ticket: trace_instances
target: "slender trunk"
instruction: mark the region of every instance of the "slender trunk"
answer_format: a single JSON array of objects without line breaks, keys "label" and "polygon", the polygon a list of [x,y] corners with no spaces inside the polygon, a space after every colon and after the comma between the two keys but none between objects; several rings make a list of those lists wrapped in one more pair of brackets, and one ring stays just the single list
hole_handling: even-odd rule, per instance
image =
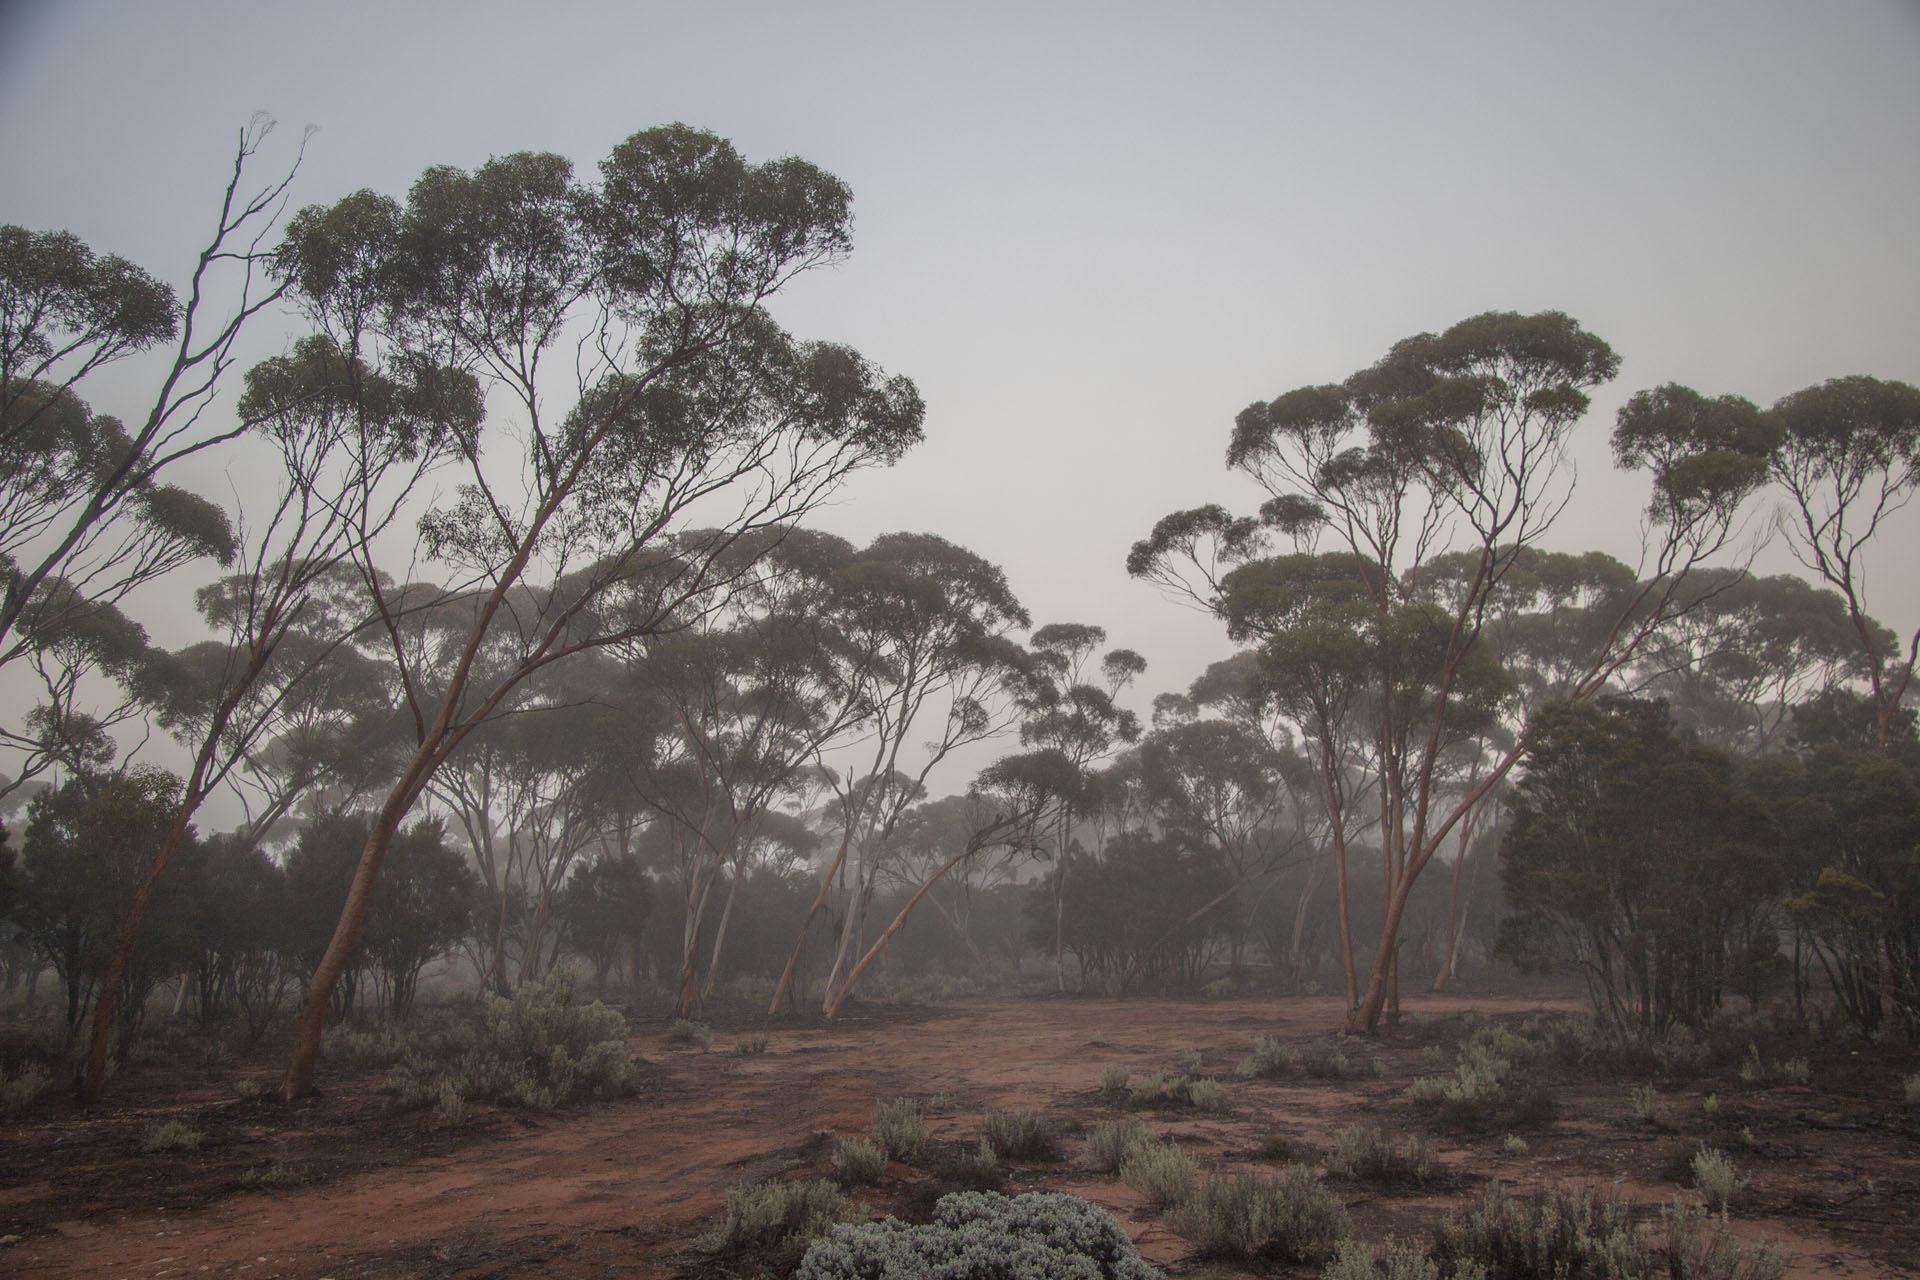
[{"label": "slender trunk", "polygon": [[716,985],[732,910],[736,899],[741,874],[737,870],[730,881],[721,916],[716,928],[716,933],[710,953],[702,993],[703,997],[712,995]]},{"label": "slender trunk", "polygon": [[1440,969],[1432,988],[1436,992],[1443,991],[1454,975],[1460,930],[1463,869],[1474,821],[1470,818],[1462,821],[1456,847],[1456,859],[1454,863],[1450,895],[1447,942]]},{"label": "slender trunk", "polygon": [[380,812],[357,865],[335,931],[307,987],[298,1019],[282,1092],[288,1101],[297,1100],[312,1092],[330,999],[356,948],[376,880],[394,836],[439,762],[434,753],[441,744],[441,733],[433,733],[421,744]]},{"label": "slender trunk", "polygon": [[778,1014],[789,993],[805,947],[807,931],[812,921],[825,907],[835,877],[844,865],[852,838],[850,827],[846,830],[835,858],[823,877],[818,891],[802,923],[794,946],[784,967],[768,1009],[768,1017]]}]

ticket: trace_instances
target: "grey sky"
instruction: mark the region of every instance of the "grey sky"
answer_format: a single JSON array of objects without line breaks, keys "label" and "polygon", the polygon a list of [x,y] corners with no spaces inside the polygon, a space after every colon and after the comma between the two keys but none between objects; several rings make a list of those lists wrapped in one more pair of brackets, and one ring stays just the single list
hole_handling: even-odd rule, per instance
[{"label": "grey sky", "polygon": [[[1583,484],[1554,541],[1631,556],[1641,485],[1612,483],[1604,442],[1614,407],[1634,390],[1671,380],[1763,401],[1841,373],[1920,379],[1920,6],[1888,0],[1808,4],[920,4],[66,3],[0,7],[0,221],[61,228],[178,280],[208,221],[236,131],[257,108],[280,119],[283,157],[303,124],[317,125],[295,199],[322,202],[364,185],[401,195],[423,167],[532,148],[568,154],[584,172],[632,130],[678,119],[729,135],[751,159],[791,151],[839,173],[856,191],[857,253],[843,269],[805,281],[778,309],[800,334],[843,340],[918,382],[930,406],[927,444],[893,471],[863,476],[819,523],[857,539],[901,527],[936,531],[1004,565],[1037,621],[1094,621],[1153,661],[1142,694],[1180,686],[1228,648],[1221,631],[1124,577],[1125,549],[1167,511],[1214,499],[1253,504],[1221,466],[1233,413],[1296,385],[1344,378],[1401,337],[1489,309],[1565,309],[1624,355],[1622,376],[1599,397],[1580,454]],[[1889,622],[1920,623],[1915,577],[1884,554],[1874,602]],[[1892,537],[1911,554],[1920,525],[1908,517]]]}]

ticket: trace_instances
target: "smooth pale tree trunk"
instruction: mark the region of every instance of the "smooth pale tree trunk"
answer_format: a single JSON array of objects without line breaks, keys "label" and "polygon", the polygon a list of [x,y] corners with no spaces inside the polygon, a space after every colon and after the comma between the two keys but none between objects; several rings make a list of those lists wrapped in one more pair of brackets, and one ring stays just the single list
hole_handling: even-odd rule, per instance
[{"label": "smooth pale tree trunk", "polygon": [[730,880],[721,915],[716,927],[716,934],[710,953],[702,990],[703,997],[710,997],[715,990],[732,910],[734,906],[741,877],[737,870]]},{"label": "smooth pale tree trunk", "polygon": [[1477,812],[1462,821],[1456,847],[1456,855],[1451,882],[1447,943],[1441,968],[1435,979],[1432,990],[1442,992],[1455,975],[1461,930],[1463,870],[1469,843],[1477,823]]},{"label": "smooth pale tree trunk", "polygon": [[823,876],[819,889],[802,923],[794,946],[784,967],[768,1009],[768,1016],[779,1014],[782,1005],[788,998],[805,947],[807,931],[815,917],[824,910],[835,878],[844,866],[852,839],[851,822],[843,832],[843,837],[835,858]]}]

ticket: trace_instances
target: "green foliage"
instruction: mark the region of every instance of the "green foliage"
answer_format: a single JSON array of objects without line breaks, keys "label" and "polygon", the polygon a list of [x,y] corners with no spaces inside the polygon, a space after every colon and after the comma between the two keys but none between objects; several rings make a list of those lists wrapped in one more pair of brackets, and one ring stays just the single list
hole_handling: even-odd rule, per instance
[{"label": "green foliage", "polygon": [[910,1163],[919,1157],[927,1141],[922,1104],[916,1099],[904,1096],[876,1106],[872,1127],[873,1137],[889,1158]]},{"label": "green foliage", "polygon": [[1117,1065],[1110,1065],[1102,1069],[1101,1090],[1107,1093],[1117,1093],[1127,1091],[1132,1074],[1127,1068]]},{"label": "green foliage", "polygon": [[1195,1109],[1204,1112],[1215,1112],[1222,1108],[1221,1090],[1217,1082],[1209,1077],[1188,1080],[1185,1086],[1186,1098]]},{"label": "green foliage", "polygon": [[264,1170],[250,1166],[241,1174],[238,1180],[241,1185],[247,1187],[288,1188],[306,1185],[312,1180],[305,1170],[296,1165],[282,1161],[273,1161]]},{"label": "green foliage", "polygon": [[1657,1090],[1652,1085],[1640,1085],[1629,1088],[1630,1115],[1642,1123],[1654,1126],[1662,1126],[1665,1122]]},{"label": "green foliage", "polygon": [[1665,1274],[1675,1280],[1779,1280],[1785,1274],[1788,1258],[1784,1251],[1770,1242],[1744,1244],[1733,1234],[1724,1215],[1711,1216],[1698,1207],[1676,1200],[1662,1209],[1667,1255]]},{"label": "green foliage", "polygon": [[1124,1116],[1116,1119],[1098,1122],[1089,1131],[1086,1142],[1086,1149],[1089,1160],[1095,1169],[1104,1173],[1117,1172],[1134,1149],[1152,1142],[1152,1132],[1143,1122],[1132,1116]]},{"label": "green foliage", "polygon": [[53,1079],[51,1071],[43,1064],[35,1062],[21,1064],[12,1074],[0,1070],[0,1117],[14,1118],[24,1114],[35,1106],[51,1091]]},{"label": "green foliage", "polygon": [[1183,1148],[1171,1143],[1145,1142],[1133,1146],[1122,1156],[1118,1169],[1121,1180],[1143,1194],[1157,1207],[1166,1207],[1184,1200],[1192,1193],[1200,1178],[1200,1170],[1196,1161]]},{"label": "green foliage", "polygon": [[685,1019],[675,1018],[665,1038],[668,1043],[686,1045],[704,1052],[710,1051],[713,1041],[713,1032],[709,1025]]},{"label": "green foliage", "polygon": [[1769,907],[1785,884],[1780,832],[1756,799],[1739,787],[1730,757],[1677,735],[1664,704],[1608,697],[1589,704],[1551,705],[1534,716],[1525,770],[1511,803],[1512,822],[1500,846],[1501,878],[1514,915],[1502,923],[1500,951],[1526,968],[1570,968],[1584,976],[1595,1012],[1644,1040],[1676,1021],[1702,1027],[1717,1010],[1731,973],[1749,962]]},{"label": "green foliage", "polygon": [[990,1150],[1000,1159],[1038,1161],[1050,1161],[1059,1159],[1059,1147],[1053,1136],[1033,1113],[1022,1110],[989,1110],[985,1115],[986,1141]]},{"label": "green foliage", "polygon": [[1276,1036],[1257,1035],[1253,1038],[1252,1052],[1237,1064],[1234,1075],[1242,1079],[1283,1077],[1292,1073],[1299,1067],[1299,1056],[1293,1048]]},{"label": "green foliage", "polygon": [[[386,1084],[399,1109],[430,1105],[451,1112],[448,1094],[543,1112],[578,1100],[619,1098],[632,1090],[635,1076],[625,1018],[597,1002],[583,1006],[572,1003],[573,973],[562,968],[543,982],[524,985],[511,999],[486,993],[479,1019],[461,1020],[402,1040],[402,1053]],[[369,1048],[384,1053],[391,1041],[384,1035],[375,1038]]]},{"label": "green foliage", "polygon": [[[1390,1238],[1377,1259],[1373,1247],[1353,1239],[1342,1242],[1338,1256],[1321,1272],[1321,1280],[1440,1280],[1438,1267],[1423,1249],[1411,1243],[1399,1243]],[[1457,1270],[1451,1280],[1471,1280],[1469,1275]]]},{"label": "green foliage", "polygon": [[1598,1202],[1580,1192],[1554,1191],[1524,1202],[1497,1191],[1484,1195],[1464,1216],[1449,1215],[1441,1222],[1437,1257],[1451,1275],[1473,1264],[1484,1268],[1487,1280],[1534,1280],[1545,1275],[1567,1280],[1650,1280],[1656,1273],[1656,1257],[1643,1235],[1635,1230],[1626,1207],[1614,1201]]},{"label": "green foliage", "polygon": [[860,1213],[843,1192],[828,1180],[813,1180],[788,1183],[770,1182],[728,1189],[721,1222],[699,1239],[700,1246],[711,1252],[732,1252],[789,1245],[822,1237],[840,1224],[859,1220]]},{"label": "green foliage", "polygon": [[874,1142],[863,1136],[837,1141],[829,1160],[830,1168],[835,1179],[844,1185],[861,1185],[878,1181],[884,1172],[887,1159],[886,1153]]},{"label": "green foliage", "polygon": [[150,1122],[143,1133],[140,1146],[143,1153],[150,1154],[178,1151],[189,1151],[197,1149],[205,1139],[205,1135],[182,1121],[175,1120],[157,1121]]},{"label": "green foliage", "polygon": [[1164,1073],[1154,1073],[1131,1086],[1128,1100],[1130,1105],[1139,1108],[1147,1108],[1160,1106],[1166,1101],[1168,1080]]},{"label": "green foliage", "polygon": [[970,1280],[1157,1280],[1158,1273],[1141,1260],[1130,1239],[1111,1216],[1097,1206],[1067,1195],[1030,1193],[1011,1198],[982,1192],[959,1192],[938,1200],[930,1224],[910,1225],[893,1218],[854,1227],[840,1227],[810,1247],[795,1274],[795,1280],[935,1280],[964,1277]]},{"label": "green foliage", "polygon": [[1714,1148],[1702,1146],[1691,1159],[1690,1168],[1693,1186],[1700,1191],[1710,1209],[1722,1216],[1726,1213],[1733,1198],[1746,1184],[1729,1158]]},{"label": "green foliage", "polygon": [[1379,1127],[1355,1124],[1336,1133],[1334,1149],[1327,1157],[1327,1170],[1339,1177],[1386,1184],[1403,1183],[1422,1184],[1432,1179],[1436,1172],[1436,1160],[1432,1147],[1417,1135],[1410,1135],[1397,1151]]},{"label": "green foliage", "polygon": [[1331,1259],[1352,1232],[1347,1210],[1305,1165],[1291,1165],[1272,1178],[1258,1173],[1206,1178],[1167,1215],[1174,1230],[1194,1243],[1201,1255],[1319,1265]]},{"label": "green foliage", "polygon": [[[1130,830],[1107,841],[1100,859],[1077,863],[1065,883],[1063,943],[1090,980],[1103,981],[1120,990],[1161,989],[1191,985],[1201,972],[1212,943],[1226,927],[1224,914],[1200,910],[1230,888],[1231,874],[1215,850]],[[1037,885],[1028,904],[1029,940],[1051,949],[1055,925],[1052,881]]]}]

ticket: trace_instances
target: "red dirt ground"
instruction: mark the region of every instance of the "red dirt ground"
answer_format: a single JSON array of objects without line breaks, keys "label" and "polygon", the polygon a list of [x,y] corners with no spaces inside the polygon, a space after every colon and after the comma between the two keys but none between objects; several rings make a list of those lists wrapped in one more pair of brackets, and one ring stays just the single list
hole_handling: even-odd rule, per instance
[{"label": "red dirt ground", "polygon": [[[935,1139],[975,1140],[987,1108],[1025,1107],[1066,1136],[1120,1110],[1098,1087],[1103,1067],[1173,1072],[1187,1050],[1222,1080],[1224,1111],[1145,1113],[1155,1131],[1179,1135],[1206,1167],[1249,1167],[1268,1135],[1283,1135],[1314,1160],[1345,1124],[1376,1123],[1399,1135],[1423,1130],[1404,1086],[1451,1063],[1429,1047],[1460,1031],[1459,1014],[1519,1015],[1541,1001],[1428,997],[1408,1001],[1409,1023],[1375,1041],[1334,1040],[1343,1013],[1338,1000],[980,1000],[937,1009],[859,1010],[833,1024],[772,1030],[764,1055],[730,1055],[734,1035],[721,1030],[710,1054],[666,1043],[664,1021],[636,1033],[633,1049],[646,1063],[641,1094],[627,1102],[531,1118],[476,1107],[455,1130],[434,1130],[430,1113],[386,1116],[374,1077],[326,1080],[323,1096],[301,1107],[237,1097],[232,1083],[176,1072],[129,1073],[108,1108],[87,1113],[65,1106],[0,1131],[0,1274],[23,1277],[672,1277],[753,1274],[754,1259],[713,1260],[696,1245],[731,1185],[764,1177],[821,1175],[831,1138],[865,1132],[876,1102],[904,1094],[947,1094],[953,1109],[929,1123]],[[1912,1055],[1859,1056],[1839,1048],[1813,1062],[1819,1088],[1744,1089],[1724,1076],[1662,1091],[1662,1127],[1631,1121],[1627,1082],[1570,1077],[1553,1082],[1560,1118],[1510,1154],[1500,1137],[1431,1137],[1449,1176],[1436,1191],[1405,1193],[1336,1182],[1363,1239],[1420,1238],[1493,1181],[1520,1192],[1568,1183],[1652,1207],[1676,1194],[1676,1170],[1704,1141],[1730,1153],[1752,1181],[1734,1215],[1742,1237],[1775,1239],[1792,1251],[1791,1277],[1846,1276],[1864,1280],[1920,1273],[1920,1125],[1898,1104]],[[1090,1169],[1070,1135],[1060,1163],[1016,1167],[1013,1188],[1066,1190],[1106,1205],[1168,1274],[1209,1278],[1256,1274],[1195,1258],[1129,1188]],[[1255,1034],[1277,1034],[1304,1051],[1340,1049],[1361,1071],[1359,1079],[1233,1081],[1228,1074]],[[196,1152],[142,1155],[139,1136],[154,1118],[172,1114],[209,1135]],[[858,1198],[876,1213],[903,1210],[919,1173],[898,1164]],[[244,1179],[280,1164],[306,1183],[263,1192]],[[272,1080],[267,1059],[240,1075]],[[1721,1106],[1709,1116],[1699,1103],[1716,1088]]]}]

